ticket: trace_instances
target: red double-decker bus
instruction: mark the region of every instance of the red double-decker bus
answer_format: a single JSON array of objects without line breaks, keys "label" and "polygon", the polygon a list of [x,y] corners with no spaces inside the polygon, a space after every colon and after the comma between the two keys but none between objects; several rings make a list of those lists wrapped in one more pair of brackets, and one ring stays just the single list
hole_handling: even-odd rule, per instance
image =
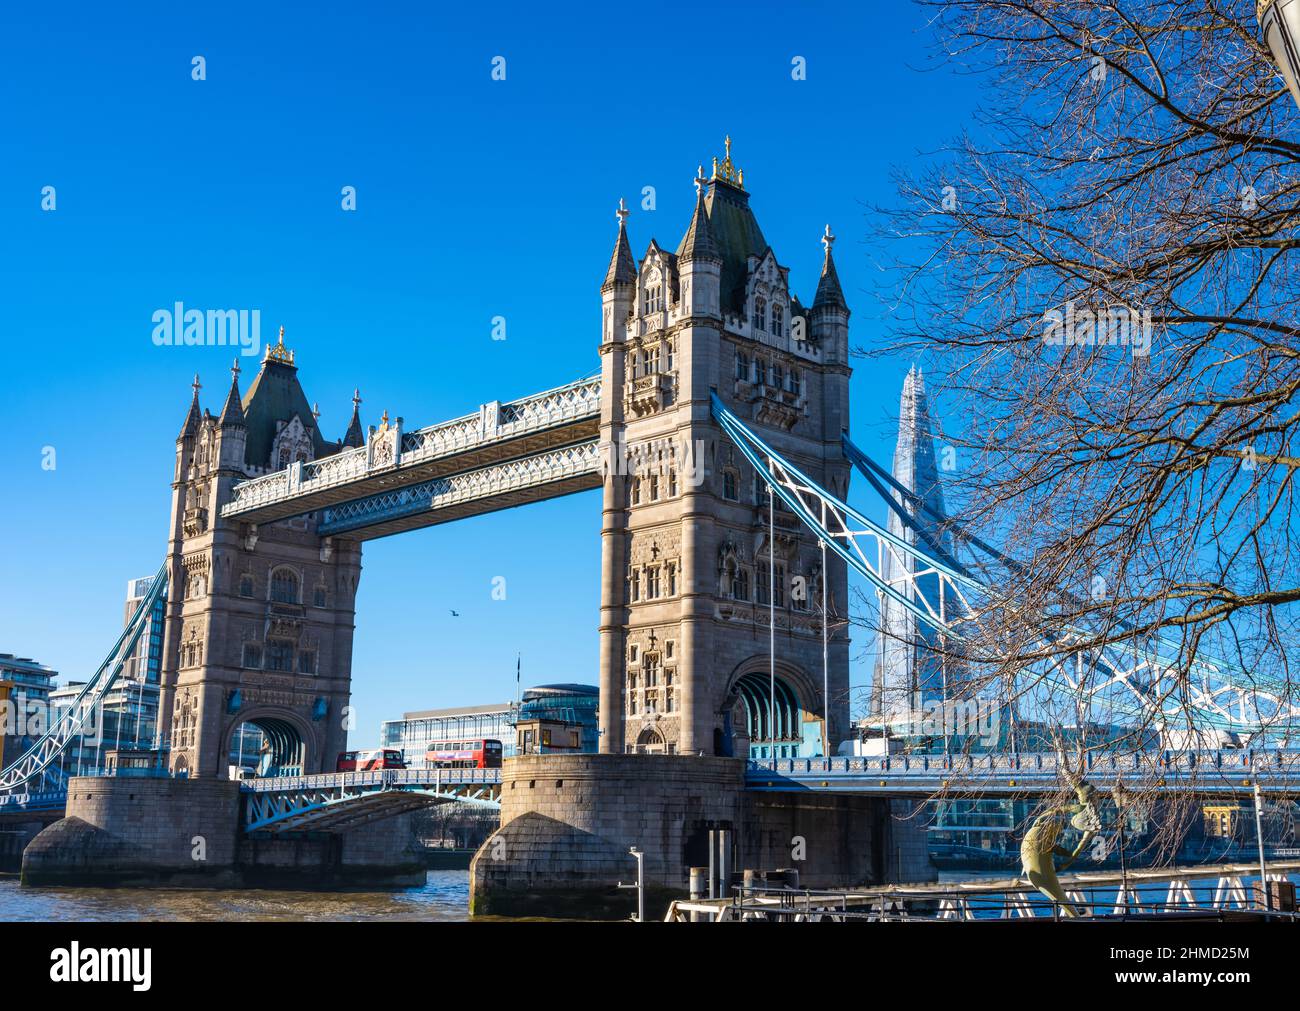
[{"label": "red double-decker bus", "polygon": [[406,765],[400,751],[391,749],[380,749],[368,751],[351,751],[339,753],[336,764],[336,772],[368,771],[387,769],[405,769]]},{"label": "red double-decker bus", "polygon": [[486,739],[472,740],[438,741],[429,743],[426,753],[426,765],[431,768],[470,768],[475,769],[500,768],[502,764],[503,748],[500,740]]}]

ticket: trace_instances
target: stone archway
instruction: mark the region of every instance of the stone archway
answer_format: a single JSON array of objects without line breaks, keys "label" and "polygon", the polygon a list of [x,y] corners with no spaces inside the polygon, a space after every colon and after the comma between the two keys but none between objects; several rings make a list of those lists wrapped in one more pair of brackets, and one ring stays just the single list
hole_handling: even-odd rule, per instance
[{"label": "stone archway", "polygon": [[667,745],[663,734],[653,725],[645,726],[638,736],[635,747],[636,754],[662,754],[667,752]]},{"label": "stone archway", "polygon": [[733,752],[737,757],[768,758],[799,757],[802,748],[805,714],[815,714],[818,708],[801,673],[781,664],[777,665],[775,677],[775,696],[772,702],[773,677],[765,661],[761,668],[752,663],[741,666],[730,682],[721,711],[722,720],[730,734]]},{"label": "stone archway", "polygon": [[[226,730],[224,754],[230,767],[238,765],[256,778],[302,775],[316,768],[313,735],[294,717],[283,713],[255,711],[235,718]],[[254,728],[257,733],[250,733],[248,728]]]}]

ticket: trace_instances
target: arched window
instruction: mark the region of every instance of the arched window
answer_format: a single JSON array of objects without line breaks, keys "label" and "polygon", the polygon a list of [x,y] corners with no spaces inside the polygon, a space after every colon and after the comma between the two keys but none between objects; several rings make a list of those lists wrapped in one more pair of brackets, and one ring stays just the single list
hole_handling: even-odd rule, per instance
[{"label": "arched window", "polygon": [[773,335],[779,337],[784,336],[784,309],[782,305],[778,304],[773,304],[771,314],[771,330]]},{"label": "arched window", "polygon": [[754,308],[752,322],[752,328],[756,331],[764,331],[767,329],[766,316],[766,302],[764,298],[760,297],[756,297],[754,303]]},{"label": "arched window", "polygon": [[738,501],[737,475],[734,470],[726,469],[723,475],[723,494],[725,498],[731,501]]},{"label": "arched window", "polygon": [[749,601],[749,574],[747,569],[737,567],[733,574],[731,593],[733,599],[741,601]]},{"label": "arched window", "polygon": [[299,603],[299,581],[296,574],[292,570],[285,568],[281,568],[274,571],[271,578],[271,601],[276,602],[294,604]]}]

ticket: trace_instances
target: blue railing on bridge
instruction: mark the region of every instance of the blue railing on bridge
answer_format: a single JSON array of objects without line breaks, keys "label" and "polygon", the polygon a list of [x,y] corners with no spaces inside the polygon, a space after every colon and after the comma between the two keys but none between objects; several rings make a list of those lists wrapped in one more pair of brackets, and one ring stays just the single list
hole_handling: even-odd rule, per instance
[{"label": "blue railing on bridge", "polygon": [[867,776],[921,780],[961,776],[1018,776],[1032,778],[1053,778],[1067,772],[1082,772],[1083,776],[1121,777],[1155,773],[1176,776],[1196,774],[1247,779],[1257,773],[1261,780],[1300,774],[1300,750],[1276,750],[1254,751],[1235,749],[1214,751],[1151,752],[1139,751],[1084,755],[1082,770],[1077,759],[1064,760],[1048,751],[1029,754],[923,755],[869,755],[798,759],[750,760],[746,772],[750,778],[766,776],[817,776],[840,777]]},{"label": "blue railing on bridge", "polygon": [[501,782],[501,769],[390,769],[255,779],[242,781],[241,786],[245,792],[294,792],[303,790],[346,789],[377,787],[384,789],[418,788],[441,785],[496,784]]}]

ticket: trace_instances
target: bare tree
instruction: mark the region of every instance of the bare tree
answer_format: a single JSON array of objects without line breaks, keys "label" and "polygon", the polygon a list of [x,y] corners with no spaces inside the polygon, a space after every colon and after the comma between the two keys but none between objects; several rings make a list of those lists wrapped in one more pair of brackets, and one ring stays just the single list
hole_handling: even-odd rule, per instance
[{"label": "bare tree", "polygon": [[[996,690],[1022,700],[1034,687],[1033,709],[1046,725],[1077,725],[1084,748],[1115,745],[1116,726],[1131,745],[1193,746],[1214,740],[1193,731],[1239,724],[1285,737],[1296,692],[1290,669],[1300,577],[1293,532],[1300,333],[1295,320],[1300,206],[1300,116],[1257,32],[1254,0],[918,0],[936,35],[936,59],[981,82],[984,98],[970,130],[914,171],[898,173],[901,206],[881,211],[889,335],[865,355],[908,353],[924,362],[943,442],[955,449],[959,470],[948,486],[955,537],[968,545],[972,535],[1003,546],[1006,558],[984,556],[980,576],[998,589],[970,613],[959,656],[971,669],[968,691]],[[1207,671],[1257,685],[1279,703],[1256,708],[1206,694]],[[1155,660],[1117,688],[1114,668],[1098,662],[1107,648]],[[1183,736],[1174,735],[1167,712],[1182,707]]]}]

